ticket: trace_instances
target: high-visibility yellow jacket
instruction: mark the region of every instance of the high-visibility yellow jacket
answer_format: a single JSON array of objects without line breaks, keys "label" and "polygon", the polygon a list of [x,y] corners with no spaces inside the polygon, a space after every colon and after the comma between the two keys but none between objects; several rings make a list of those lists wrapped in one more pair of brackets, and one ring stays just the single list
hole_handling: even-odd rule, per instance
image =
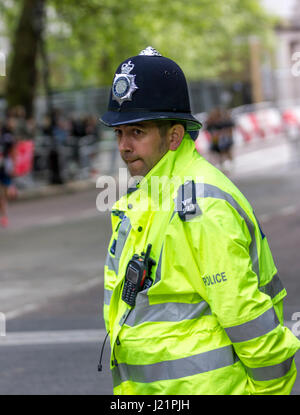
[{"label": "high-visibility yellow jacket", "polygon": [[[179,148],[166,154],[141,181],[136,190],[121,198],[114,206],[112,212],[112,237],[109,245],[105,269],[105,283],[104,316],[111,343],[111,366],[115,394],[289,394],[295,381],[297,373],[293,357],[300,347],[300,342],[283,323],[283,299],[286,295],[277,273],[268,244],[249,203],[229,179],[197,153],[193,142],[186,134]],[[136,306],[132,308],[121,299],[126,266],[134,254],[141,254],[150,242],[152,246],[151,257],[157,262],[152,271],[153,286],[137,294]]]}]

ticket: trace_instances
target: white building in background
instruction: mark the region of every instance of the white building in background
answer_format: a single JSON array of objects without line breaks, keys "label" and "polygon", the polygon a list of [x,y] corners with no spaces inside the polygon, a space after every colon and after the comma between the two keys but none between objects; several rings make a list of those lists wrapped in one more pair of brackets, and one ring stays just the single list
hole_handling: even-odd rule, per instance
[{"label": "white building in background", "polygon": [[[266,100],[273,100],[281,106],[300,104],[300,0],[262,0],[263,6],[271,13],[280,17],[281,19],[275,30],[276,39],[272,72],[263,67],[262,76],[265,96]],[[271,75],[273,88],[271,90],[269,79]]]}]

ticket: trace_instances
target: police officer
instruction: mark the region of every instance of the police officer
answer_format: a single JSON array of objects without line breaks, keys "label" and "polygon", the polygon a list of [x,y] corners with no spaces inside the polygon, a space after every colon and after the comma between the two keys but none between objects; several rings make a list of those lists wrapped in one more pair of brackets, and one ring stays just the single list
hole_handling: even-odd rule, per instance
[{"label": "police officer", "polygon": [[[286,292],[280,281],[267,241],[249,203],[229,179],[197,153],[192,137],[201,126],[198,120],[192,116],[185,76],[176,63],[149,47],[138,55],[125,60],[118,68],[114,78],[107,112],[102,117],[102,122],[115,130],[120,153],[131,174],[141,178],[137,185],[119,200],[112,209],[112,236],[109,244],[105,268],[104,317],[111,344],[111,368],[115,394],[289,394],[296,379],[294,356],[299,349],[300,342],[284,324],[282,302]],[[154,178],[159,179],[159,197],[155,196]]]}]

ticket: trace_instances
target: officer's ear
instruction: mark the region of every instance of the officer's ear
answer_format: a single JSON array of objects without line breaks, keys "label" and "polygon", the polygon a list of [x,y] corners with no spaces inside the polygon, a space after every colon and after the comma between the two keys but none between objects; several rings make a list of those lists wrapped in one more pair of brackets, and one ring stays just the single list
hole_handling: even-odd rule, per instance
[{"label": "officer's ear", "polygon": [[178,147],[179,147],[182,141],[185,131],[184,126],[181,124],[175,124],[170,128],[168,133],[169,145],[169,150],[176,151]]}]

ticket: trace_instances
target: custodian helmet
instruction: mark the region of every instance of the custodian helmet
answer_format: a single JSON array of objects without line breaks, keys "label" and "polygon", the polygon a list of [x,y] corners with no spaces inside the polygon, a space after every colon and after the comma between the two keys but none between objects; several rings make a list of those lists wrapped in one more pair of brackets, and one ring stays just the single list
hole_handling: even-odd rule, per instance
[{"label": "custodian helmet", "polygon": [[199,130],[201,124],[191,113],[190,103],[186,79],[181,69],[174,61],[162,56],[152,47],[148,47],[138,55],[127,59],[119,65],[114,78],[109,100],[108,111],[101,117],[101,121],[106,125],[110,127],[137,122],[156,119],[179,120],[185,123],[187,131],[192,131]]}]

